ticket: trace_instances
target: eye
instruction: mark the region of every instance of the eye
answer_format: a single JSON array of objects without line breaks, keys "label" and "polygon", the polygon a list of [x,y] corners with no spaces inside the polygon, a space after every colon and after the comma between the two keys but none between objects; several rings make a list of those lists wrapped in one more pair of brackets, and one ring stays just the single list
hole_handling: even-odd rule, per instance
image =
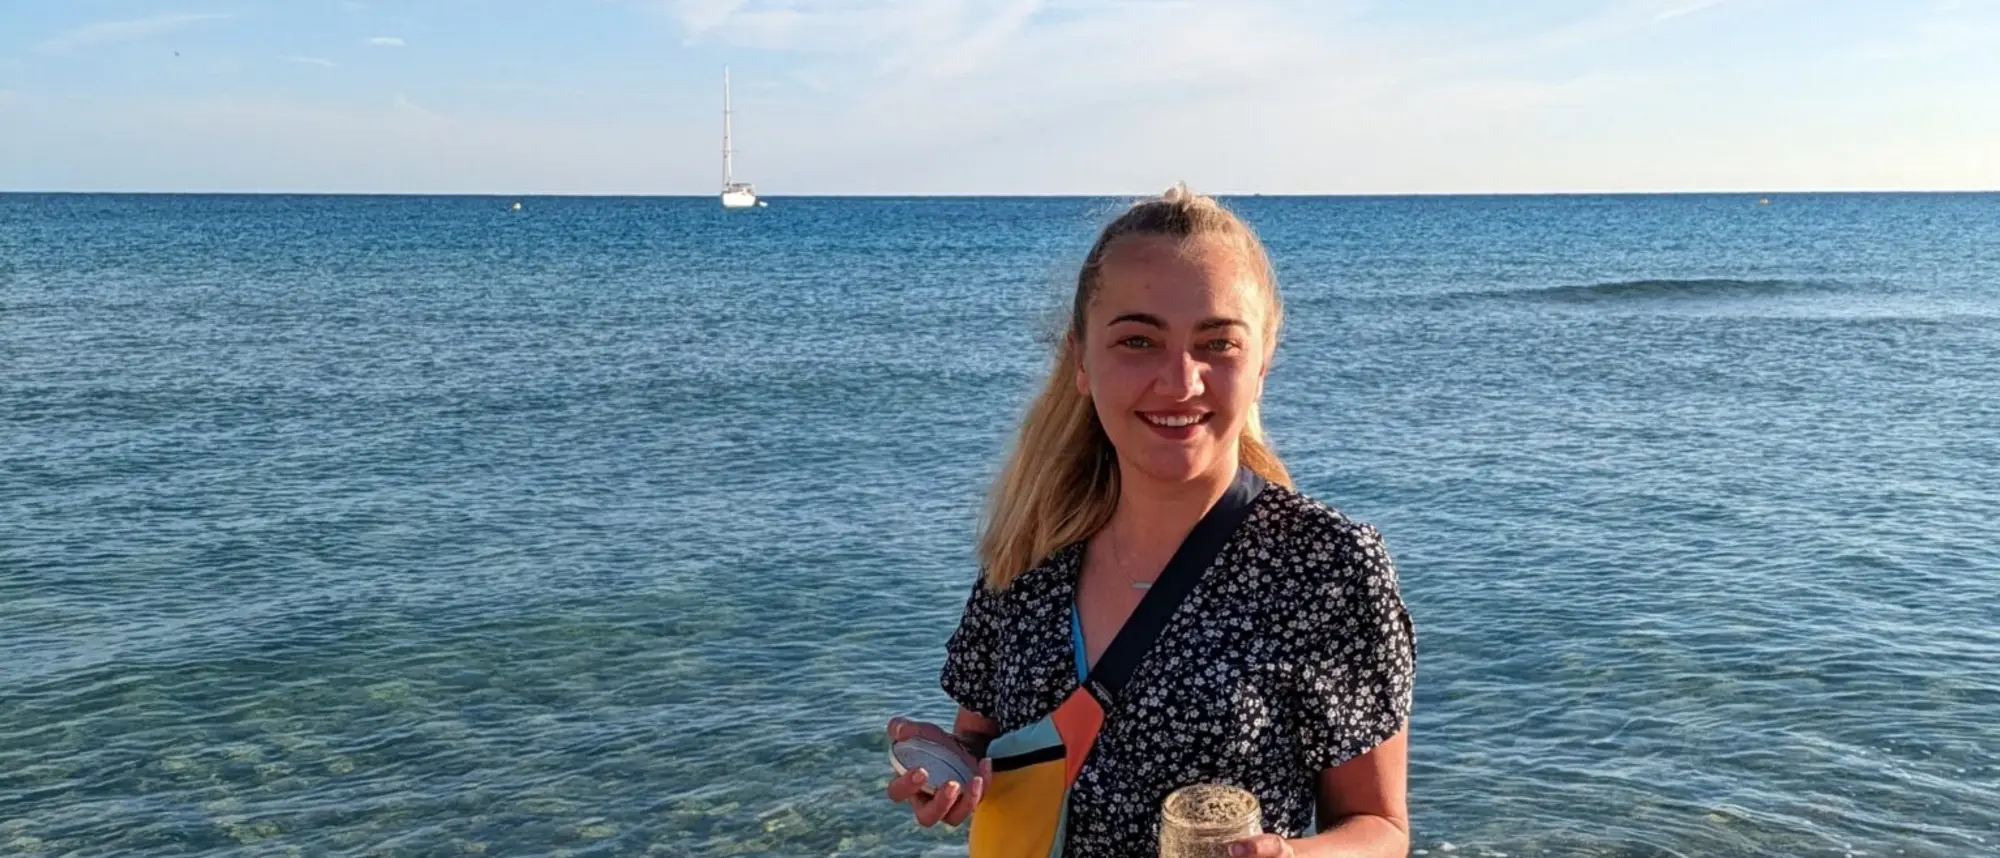
[{"label": "eye", "polygon": [[1118,341],[1118,345],[1128,348],[1140,349],[1150,347],[1151,341],[1147,338],[1142,336],[1134,335],[1122,339]]},{"label": "eye", "polygon": [[1228,353],[1240,350],[1240,344],[1232,340],[1224,339],[1218,339],[1207,342],[1204,346],[1213,352],[1222,353]]}]

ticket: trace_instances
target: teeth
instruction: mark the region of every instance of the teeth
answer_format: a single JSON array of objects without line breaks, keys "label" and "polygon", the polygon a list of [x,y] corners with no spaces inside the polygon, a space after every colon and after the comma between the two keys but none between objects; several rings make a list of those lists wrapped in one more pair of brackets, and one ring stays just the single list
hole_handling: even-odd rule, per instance
[{"label": "teeth", "polygon": [[1150,415],[1146,418],[1156,425],[1167,427],[1183,427],[1195,424],[1201,420],[1203,415],[1158,416]]}]

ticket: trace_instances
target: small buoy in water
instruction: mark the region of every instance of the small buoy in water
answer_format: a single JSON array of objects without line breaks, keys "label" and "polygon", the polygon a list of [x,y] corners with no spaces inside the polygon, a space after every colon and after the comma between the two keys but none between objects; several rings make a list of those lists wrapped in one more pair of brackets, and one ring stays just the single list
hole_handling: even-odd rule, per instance
[{"label": "small buoy in water", "polygon": [[512,202],[511,209],[513,211],[522,211],[522,205],[519,201]]},{"label": "small buoy in water", "polygon": [[1759,205],[1769,205],[1769,198],[1760,198],[1758,202]]}]

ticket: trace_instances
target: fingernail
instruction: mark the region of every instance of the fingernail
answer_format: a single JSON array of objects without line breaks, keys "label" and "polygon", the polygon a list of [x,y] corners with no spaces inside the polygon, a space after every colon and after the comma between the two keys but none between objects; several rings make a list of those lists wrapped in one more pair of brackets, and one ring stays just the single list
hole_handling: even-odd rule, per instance
[{"label": "fingernail", "polygon": [[914,771],[915,779],[916,783],[923,783],[927,781],[928,777],[927,769],[919,768]]},{"label": "fingernail", "polygon": [[1233,858],[1243,858],[1249,854],[1249,847],[1245,844],[1240,843],[1230,844],[1229,853]]}]

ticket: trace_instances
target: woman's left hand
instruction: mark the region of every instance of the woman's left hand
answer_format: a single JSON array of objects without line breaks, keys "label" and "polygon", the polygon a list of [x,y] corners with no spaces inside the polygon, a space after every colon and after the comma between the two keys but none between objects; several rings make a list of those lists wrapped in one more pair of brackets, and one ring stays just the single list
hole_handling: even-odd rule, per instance
[{"label": "woman's left hand", "polygon": [[1272,834],[1261,834],[1229,844],[1229,852],[1230,858],[1294,858],[1295,854],[1291,844],[1280,835]]}]

